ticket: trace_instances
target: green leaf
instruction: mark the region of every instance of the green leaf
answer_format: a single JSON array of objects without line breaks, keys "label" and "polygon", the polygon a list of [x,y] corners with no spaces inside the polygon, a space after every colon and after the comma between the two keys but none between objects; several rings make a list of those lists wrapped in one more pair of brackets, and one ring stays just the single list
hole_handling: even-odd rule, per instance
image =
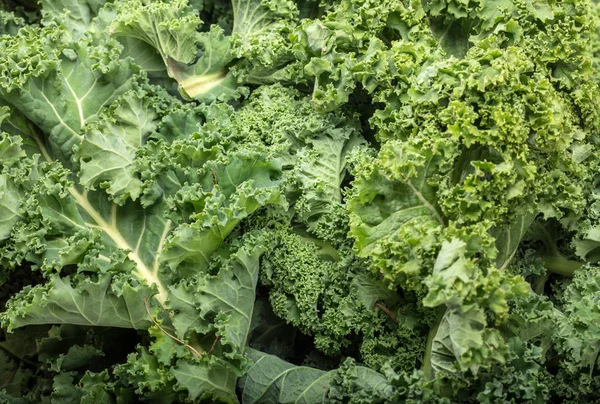
[{"label": "green leaf", "polygon": [[115,19],[110,28],[113,35],[135,38],[148,44],[155,48],[161,56],[169,75],[179,83],[180,92],[187,98],[210,102],[214,99],[237,95],[235,78],[227,74],[226,66],[231,60],[229,38],[225,37],[221,28],[214,26],[207,32],[198,32],[202,22],[198,17],[196,11],[189,6],[187,0],[180,0],[173,2],[129,0],[118,4],[115,9]]},{"label": "green leaf", "polygon": [[[171,221],[162,217],[166,208],[164,204],[157,204],[151,208],[144,210],[137,203],[130,202],[121,207],[111,203],[102,192],[96,192],[71,186],[65,178],[65,171],[56,165],[52,166],[56,176],[50,175],[42,185],[32,189],[34,196],[32,208],[36,209],[39,215],[29,219],[34,221],[42,221],[44,227],[48,227],[45,237],[46,248],[29,253],[28,259],[43,268],[61,268],[67,265],[79,264],[81,269],[99,273],[128,271],[136,281],[150,287],[156,286],[160,297],[164,302],[166,291],[162,281],[158,278],[158,256],[164,245],[165,240],[172,227]],[[23,133],[24,140],[30,143],[32,148],[48,162],[55,165],[40,133],[34,132]]]},{"label": "green leaf", "polygon": [[[21,29],[18,35],[0,43],[0,64],[7,67],[3,70],[0,88],[0,99],[15,108],[49,135],[48,139],[49,153],[55,158],[65,163],[69,163],[73,146],[81,141],[81,128],[91,119],[95,117],[104,106],[126,91],[131,88],[131,79],[136,70],[128,60],[118,60],[118,52],[115,48],[115,43],[110,41],[98,46],[92,45],[89,40],[83,40],[76,45],[69,43],[68,33],[57,28],[40,31],[33,29]],[[29,68],[25,69],[18,68],[21,63]],[[34,62],[42,55],[42,63]],[[22,43],[28,44],[23,48]]]},{"label": "green leaf", "polygon": [[[189,340],[194,349],[194,353],[200,353],[201,359],[179,359],[170,372],[177,382],[177,388],[186,388],[191,398],[207,397],[226,402],[236,402],[235,383],[245,368],[244,352],[247,346],[256,295],[256,286],[258,279],[259,259],[264,250],[264,237],[259,236],[255,238],[247,236],[245,242],[221,264],[215,276],[200,270],[194,278],[185,280],[170,288],[166,308],[174,313],[172,320],[176,335],[183,340]],[[151,350],[162,357],[163,353],[173,356],[174,352],[169,339],[156,338]],[[213,338],[196,342],[195,335],[208,335],[215,331]]]},{"label": "green leaf", "polygon": [[52,22],[63,22],[68,29],[73,33],[76,39],[82,38],[89,29],[93,19],[98,13],[100,9],[105,4],[106,0],[88,0],[84,1],[72,0],[41,0],[40,4],[42,8],[44,22],[47,26]]},{"label": "green leaf", "polygon": [[258,261],[260,256],[264,251],[263,240],[259,238],[255,243],[260,243],[254,247],[242,247],[223,264],[216,276],[202,275],[206,270],[199,270],[196,278],[179,284],[170,288],[170,296],[166,307],[176,311],[173,322],[178,335],[182,338],[190,331],[197,331],[201,333],[208,333],[213,325],[206,319],[213,318],[220,313],[228,315],[224,328],[219,331],[222,338],[221,343],[230,345],[233,351],[243,352],[247,342],[254,305],[259,266]]},{"label": "green leaf", "polygon": [[197,44],[196,46],[197,31],[202,22],[195,11],[188,4],[188,0],[177,0],[172,2],[132,0],[119,2],[115,6],[115,19],[110,27],[111,35],[133,37],[149,44],[155,48],[162,57],[166,66],[169,59],[186,64],[191,64],[196,60]]},{"label": "green leaf", "polygon": [[[297,366],[284,361],[277,357],[249,348],[248,354],[253,363],[244,377],[240,379],[239,386],[242,391],[241,401],[245,403],[254,404],[262,403],[267,404],[307,403],[305,404],[336,402],[331,400],[330,393],[336,394],[336,399],[343,395],[345,387],[350,387],[360,391],[366,390],[372,392],[371,399],[378,393],[385,397],[386,388],[389,389],[384,376],[368,368],[351,364],[345,364],[341,368],[328,371],[321,370],[305,366]],[[341,402],[347,402],[348,396]],[[344,386],[347,381],[350,386]]]},{"label": "green leaf", "polygon": [[16,13],[9,11],[4,10],[0,10],[0,35],[15,35],[21,27],[26,24],[26,19]]},{"label": "green leaf", "polygon": [[249,36],[258,34],[265,31],[268,31],[270,26],[279,23],[287,18],[293,18],[297,13],[296,6],[293,1],[286,0],[277,2],[273,2],[262,0],[234,0],[232,4],[234,20],[233,33],[238,35],[244,40],[250,40]]},{"label": "green leaf", "polygon": [[187,389],[189,395],[192,399],[203,398],[207,399],[212,398],[211,402],[220,403],[237,403],[237,398],[235,394],[235,388],[237,376],[221,363],[208,361],[201,362],[199,365],[193,364],[186,361],[180,361],[172,368],[171,372],[178,382],[178,386]]},{"label": "green leaf", "polygon": [[13,182],[7,175],[0,175],[0,241],[7,239],[12,231],[14,225],[19,220],[21,216],[18,211],[21,205],[22,194]]},{"label": "green leaf", "polygon": [[254,362],[248,371],[245,377],[240,380],[240,386],[242,390],[242,402],[250,404],[257,403],[321,403],[326,401],[330,383],[335,371],[327,372],[309,367],[297,366],[284,361],[275,356],[266,354],[249,348],[248,353],[250,359]]},{"label": "green leaf", "polygon": [[103,351],[93,346],[87,345],[82,346],[74,345],[69,348],[67,352],[59,357],[51,367],[51,369],[57,372],[65,371],[69,371],[81,368],[85,368],[89,363],[99,357],[105,356],[104,355]]},{"label": "green leaf", "polygon": [[[2,350],[0,350],[0,391],[4,391],[8,394],[18,397],[26,394],[28,381],[31,376],[30,372],[20,365],[19,362]],[[0,394],[0,401],[2,397]]]},{"label": "green leaf", "polygon": [[435,373],[442,372],[450,374],[469,369],[476,374],[482,366],[490,366],[493,360],[503,364],[507,349],[505,343],[497,330],[487,328],[485,314],[482,309],[473,306],[464,308],[462,312],[454,310],[447,310],[441,319],[439,326],[432,345],[431,366]]},{"label": "green leaf", "polygon": [[144,400],[169,403],[183,400],[185,393],[179,393],[174,390],[175,382],[169,370],[161,367],[158,359],[148,352],[146,348],[140,348],[138,354],[129,354],[126,363],[118,364],[115,368],[115,373],[119,378],[122,383],[135,387],[138,397]]},{"label": "green leaf", "polygon": [[445,18],[439,18],[431,20],[431,30],[434,36],[448,56],[453,56],[459,58],[461,58],[465,56],[470,46],[469,38],[473,23],[470,21],[443,19]]},{"label": "green leaf", "polygon": [[114,403],[114,398],[111,393],[108,384],[109,378],[108,371],[98,373],[87,372],[77,383],[75,380],[75,372],[66,372],[58,374],[54,379],[53,388],[51,399],[52,403],[62,404],[81,403],[90,404],[94,403],[103,404],[110,404]]},{"label": "green leaf", "polygon": [[371,259],[373,263],[383,274],[385,278],[393,282],[406,281],[411,285],[416,282],[427,260],[427,256],[436,248],[438,234],[445,224],[436,204],[435,187],[428,183],[441,159],[429,151],[415,151],[409,146],[389,141],[384,147],[378,160],[365,163],[366,167],[362,168],[354,182],[355,189],[348,202],[351,229],[350,234],[355,240],[355,248],[359,256]]},{"label": "green leaf", "polygon": [[[223,242],[225,238],[239,222],[260,207],[270,204],[285,204],[279,189],[279,173],[281,168],[274,162],[266,162],[261,154],[248,153],[244,154],[231,154],[225,163],[210,163],[205,169],[204,182],[209,181],[209,193],[195,187],[184,188],[180,193],[183,200],[202,206],[204,210],[193,223],[179,226],[168,240],[161,258],[173,271],[176,267],[181,273],[202,272],[208,268],[211,255]],[[216,177],[217,184],[213,184]]]},{"label": "green leaf", "polygon": [[180,91],[185,97],[208,103],[217,100],[224,100],[233,99],[239,96],[236,79],[227,71],[226,67],[233,58],[230,52],[230,42],[229,37],[224,36],[223,29],[217,26],[212,26],[210,31],[197,35],[197,46],[204,51],[199,57],[194,65],[190,66],[173,59],[167,59],[167,68],[171,75],[179,84]]},{"label": "green leaf", "polygon": [[556,314],[553,320],[556,331],[554,337],[557,342],[556,348],[565,356],[562,364],[572,372],[583,371],[592,373],[599,365],[600,345],[598,337],[600,333],[598,318],[600,314],[600,309],[597,303],[597,298],[600,287],[598,280],[600,268],[587,266],[577,271],[572,283],[567,287],[562,298],[562,312]]},{"label": "green leaf", "polygon": [[155,292],[146,287],[122,284],[118,291],[114,285],[118,283],[108,275],[101,276],[96,282],[85,276],[77,276],[73,278],[61,278],[53,274],[45,285],[31,288],[27,287],[13,297],[12,301],[7,304],[6,311],[0,315],[3,325],[10,331],[15,328],[38,324],[73,324],[95,326],[104,326],[143,329],[148,328],[150,321],[146,315],[144,304],[144,298],[148,299]]},{"label": "green leaf", "polygon": [[349,153],[356,147],[364,143],[364,139],[360,136],[352,121],[348,126],[341,128],[331,128],[317,138],[304,140],[309,144],[306,148],[300,150],[297,157],[297,172],[303,194],[296,207],[299,211],[300,217],[308,223],[308,230],[312,231],[321,217],[331,212],[335,206],[342,204],[342,185],[347,173],[347,161]]},{"label": "green leaf", "polygon": [[423,300],[423,304],[427,307],[436,307],[443,304],[447,304],[451,307],[460,307],[466,297],[464,293],[460,293],[468,288],[460,287],[464,284],[468,284],[474,280],[477,269],[473,261],[465,257],[467,249],[467,245],[463,240],[454,239],[449,242],[445,241],[443,242],[437,258],[435,262],[432,274],[426,281],[429,291]]},{"label": "green leaf", "polygon": [[296,329],[285,321],[274,314],[267,298],[258,298],[255,303],[252,315],[251,325],[249,335],[249,347],[283,358],[293,358],[295,351]]},{"label": "green leaf", "polygon": [[[284,34],[290,31],[288,23],[297,17],[296,5],[290,1],[273,2],[261,0],[232,1],[233,15],[233,26],[231,36],[225,35],[225,31],[219,25],[203,26],[197,11],[189,5],[187,0],[178,0],[174,2],[154,1],[128,0],[118,4],[116,8],[115,20],[111,25],[110,32],[115,35],[132,37],[145,42],[154,47],[161,56],[169,75],[178,82],[180,93],[186,98],[208,103],[217,100],[228,100],[237,98],[242,94],[247,94],[248,90],[240,86],[236,77],[259,76],[254,71],[260,72],[277,70],[281,64],[289,61],[289,42]],[[242,69],[243,75],[230,69],[232,63],[245,64],[235,59],[246,59],[247,63]]]},{"label": "green leaf", "polygon": [[142,189],[142,182],[135,170],[134,163],[137,150],[145,144],[150,134],[157,129],[160,119],[167,109],[172,106],[168,96],[157,89],[149,88],[140,88],[129,91],[111,104],[110,109],[103,111],[98,123],[94,123],[85,128],[81,145],[76,152],[76,156],[81,162],[81,184],[87,188],[92,188],[98,185],[105,189],[115,202],[121,204],[128,198],[135,200],[140,196]]},{"label": "green leaf", "polygon": [[513,259],[521,242],[521,241],[528,230],[535,217],[532,213],[518,216],[514,223],[498,228],[490,230],[496,241],[495,243],[498,251],[498,254],[496,258],[496,266],[502,270],[506,269]]}]

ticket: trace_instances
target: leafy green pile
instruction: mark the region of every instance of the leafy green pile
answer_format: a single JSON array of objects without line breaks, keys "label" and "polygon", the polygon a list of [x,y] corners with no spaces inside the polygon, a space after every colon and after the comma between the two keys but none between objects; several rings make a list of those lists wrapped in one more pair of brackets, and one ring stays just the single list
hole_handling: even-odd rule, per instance
[{"label": "leafy green pile", "polygon": [[600,7],[587,0],[231,0],[159,0],[4,1],[0,9],[0,403],[183,403],[187,402],[308,403],[597,402],[600,398],[600,88]]}]

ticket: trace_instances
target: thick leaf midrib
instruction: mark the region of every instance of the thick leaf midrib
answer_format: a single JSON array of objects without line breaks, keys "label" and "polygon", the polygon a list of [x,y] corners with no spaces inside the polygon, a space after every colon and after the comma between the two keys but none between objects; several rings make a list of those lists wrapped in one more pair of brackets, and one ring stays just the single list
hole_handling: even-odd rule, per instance
[{"label": "thick leaf midrib", "polygon": [[[167,299],[167,291],[158,277],[158,259],[155,259],[155,264],[152,270],[146,265],[139,255],[137,249],[132,248],[116,226],[116,223],[108,223],[96,209],[91,204],[85,195],[80,193],[74,186],[68,189],[68,191],[74,199],[77,205],[82,209],[96,222],[96,226],[106,234],[115,244],[119,248],[128,252],[128,258],[136,264],[139,278],[145,281],[149,286],[156,285],[158,292],[157,299],[163,306]],[[48,162],[53,161],[48,153],[44,144],[37,134],[34,136],[41,153]],[[157,251],[157,256],[163,246],[170,227],[170,220],[165,225]],[[117,206],[113,204],[113,213]]]},{"label": "thick leaf midrib", "polygon": [[100,214],[89,202],[85,195],[79,193],[74,187],[70,187],[69,192],[74,198],[77,204],[96,222],[98,227],[111,238],[118,248],[125,250],[129,250],[128,257],[136,264],[138,272],[138,277],[144,280],[150,285],[156,285],[159,293],[158,298],[161,303],[165,303],[167,296],[167,292],[155,273],[145,264],[134,248],[132,248],[117,228],[115,224],[106,222]]}]

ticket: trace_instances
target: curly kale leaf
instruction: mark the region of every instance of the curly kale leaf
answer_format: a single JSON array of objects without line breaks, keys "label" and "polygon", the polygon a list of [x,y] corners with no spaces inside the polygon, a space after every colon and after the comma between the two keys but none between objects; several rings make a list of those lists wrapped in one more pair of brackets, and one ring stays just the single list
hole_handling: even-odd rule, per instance
[{"label": "curly kale leaf", "polygon": [[158,51],[170,76],[178,82],[181,94],[187,98],[205,101],[236,98],[242,93],[247,93],[232,70],[231,64],[250,64],[244,70],[263,70],[279,67],[282,58],[287,61],[290,50],[285,40],[285,34],[293,25],[297,17],[297,9],[292,2],[276,2],[250,0],[241,2],[233,1],[233,25],[231,33],[226,33],[221,27],[214,25],[206,28],[205,32],[199,31],[203,24],[195,9],[185,0],[173,2],[131,0],[117,4],[114,9],[115,19],[110,26],[109,31],[113,35],[132,38],[147,43]]}]

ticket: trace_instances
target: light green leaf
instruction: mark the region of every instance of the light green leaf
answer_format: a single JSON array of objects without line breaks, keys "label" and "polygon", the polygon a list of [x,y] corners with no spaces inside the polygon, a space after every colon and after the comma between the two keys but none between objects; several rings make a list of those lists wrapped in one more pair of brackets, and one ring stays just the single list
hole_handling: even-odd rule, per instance
[{"label": "light green leaf", "polygon": [[355,248],[359,256],[369,258],[388,280],[395,282],[406,279],[412,287],[420,285],[422,279],[418,279],[428,255],[436,248],[438,234],[444,226],[444,220],[436,204],[435,187],[429,184],[430,178],[436,170],[441,158],[428,151],[414,151],[408,146],[389,141],[383,148],[378,160],[365,163],[364,171],[360,171],[354,183],[355,188],[348,202],[351,229],[350,234],[355,240]]},{"label": "light green leaf", "polygon": [[25,25],[26,23],[25,19],[13,12],[4,10],[0,10],[0,35],[15,35],[21,27]]},{"label": "light green leaf", "polygon": [[161,116],[169,106],[168,97],[160,91],[141,89],[130,90],[112,104],[109,110],[103,113],[99,122],[89,125],[84,132],[82,143],[76,153],[76,157],[81,160],[81,173],[80,178],[81,184],[88,188],[92,188],[98,185],[105,189],[115,202],[121,204],[128,198],[135,200],[139,198],[142,188],[142,182],[134,169],[134,161],[137,149],[144,145],[149,135],[157,129]]},{"label": "light green leaf", "polygon": [[506,269],[513,259],[521,242],[521,241],[534,219],[535,215],[531,214],[525,214],[517,217],[517,218],[513,224],[490,230],[490,233],[495,237],[498,254],[496,258],[496,266],[501,269]]},{"label": "light green leaf", "polygon": [[101,7],[105,4],[106,0],[86,0],[82,1],[76,0],[40,0],[45,25],[51,22],[63,22],[66,26],[74,35],[76,39],[81,39],[90,28],[91,23],[93,19],[98,13]]},{"label": "light green leaf", "polygon": [[198,32],[202,22],[197,16],[197,12],[189,6],[187,0],[178,0],[174,2],[128,0],[117,5],[115,9],[115,19],[110,28],[112,33],[119,37],[131,37],[151,45],[160,54],[169,75],[179,83],[180,92],[187,98],[209,102],[218,98],[237,96],[235,79],[227,73],[226,66],[231,60],[229,38],[224,36],[223,30],[215,25],[207,32]]},{"label": "light green leaf", "polygon": [[[186,387],[193,398],[212,394],[223,400],[235,402],[235,382],[242,373],[240,366],[248,341],[256,296],[256,287],[258,279],[259,259],[265,249],[263,237],[245,243],[224,262],[215,276],[199,273],[196,278],[181,283],[171,288],[167,308],[174,311],[173,322],[177,335],[181,338],[187,338],[195,332],[199,334],[206,334],[216,327],[215,337],[219,338],[200,361],[190,361],[180,360],[171,372],[181,386]],[[217,351],[223,350],[225,356],[230,359],[230,364],[217,357],[210,356],[213,349]]]},{"label": "light green leaf", "polygon": [[467,284],[476,280],[474,276],[477,269],[473,262],[465,257],[467,245],[463,240],[454,239],[449,242],[444,240],[434,265],[433,272],[425,281],[428,287],[429,291],[423,300],[423,304],[427,307],[436,307],[443,304],[449,305],[451,307],[460,307],[463,303],[467,288],[456,285]]},{"label": "light green leaf", "polygon": [[185,361],[179,361],[171,370],[172,375],[176,378],[179,387],[187,389],[189,395],[192,399],[203,398],[212,398],[219,401],[212,402],[234,403],[238,402],[235,394],[235,390],[237,375],[233,373],[225,366],[221,363],[208,361],[202,361],[199,366]]},{"label": "light green leaf", "polygon": [[244,378],[240,380],[240,386],[242,390],[242,402],[246,404],[261,403],[267,404],[286,403],[300,403],[313,404],[327,402],[326,398],[329,388],[330,382],[334,375],[335,371],[328,372],[304,366],[296,366],[282,360],[275,356],[266,354],[249,348],[248,352],[250,359],[254,362]]},{"label": "light green leaf", "polygon": [[269,204],[285,204],[280,194],[278,174],[280,169],[276,164],[264,162],[261,155],[250,153],[246,155],[231,154],[226,163],[209,164],[206,170],[205,181],[209,181],[209,187],[212,188],[215,177],[218,184],[209,193],[195,187],[184,188],[181,193],[182,198],[203,207],[203,211],[194,223],[180,225],[168,240],[161,258],[172,270],[176,268],[181,273],[203,272],[208,267],[211,254],[220,246],[225,238],[239,222],[260,207]]},{"label": "light green leaf", "polygon": [[307,139],[308,147],[300,150],[297,162],[298,178],[302,185],[303,195],[297,207],[302,218],[307,221],[309,230],[313,229],[320,217],[332,211],[334,206],[342,204],[342,184],[347,174],[347,156],[356,147],[362,144],[364,140],[351,122],[348,126],[341,128],[332,128],[315,139]]},{"label": "light green leaf", "polygon": [[127,0],[115,4],[114,14],[115,18],[110,27],[111,34],[117,36],[126,36],[135,38],[153,46],[163,58],[166,66],[169,59],[186,64],[192,64],[196,59],[197,46],[196,44],[197,32],[202,22],[195,11],[188,4],[188,0],[164,1]]},{"label": "light green leaf", "polygon": [[270,26],[288,18],[294,17],[297,13],[296,5],[292,1],[286,0],[276,2],[272,2],[267,0],[232,0],[232,4],[234,19],[233,33],[247,40],[249,35],[256,35],[268,30]]},{"label": "light green leaf", "polygon": [[442,372],[451,374],[469,369],[476,374],[481,366],[490,366],[493,361],[503,363],[507,348],[498,331],[486,327],[486,320],[484,311],[480,308],[472,306],[464,307],[462,312],[454,310],[447,310],[441,319],[436,335],[432,342],[431,367],[435,373]]},{"label": "light green leaf", "polygon": [[18,210],[21,204],[21,198],[22,196],[18,189],[6,175],[0,175],[0,241],[4,240],[9,237],[10,234],[15,223],[19,220],[20,216]]},{"label": "light green leaf", "polygon": [[194,65],[190,66],[172,59],[167,59],[167,67],[171,76],[178,81],[180,92],[189,99],[195,99],[208,103],[218,99],[226,100],[238,97],[237,83],[234,77],[227,71],[226,66],[233,58],[230,52],[230,42],[229,37],[224,36],[223,29],[213,25],[209,31],[197,35],[197,44],[203,51]]},{"label": "light green leaf", "polygon": [[[131,87],[131,79],[136,69],[131,65],[130,60],[116,60],[115,43],[110,41],[95,48],[88,40],[80,42],[76,45],[68,44],[67,33],[55,28],[43,31],[24,29],[16,36],[0,43],[0,64],[6,67],[0,90],[0,99],[15,108],[47,134],[50,155],[64,163],[69,163],[73,146],[81,142],[81,128],[91,119],[95,117],[102,108]],[[44,54],[42,67],[34,61]],[[30,67],[27,69],[18,68],[22,64]],[[22,42],[28,43],[29,47],[23,48]],[[48,41],[41,40],[46,36],[52,39]],[[32,58],[31,63],[25,61]]]}]

